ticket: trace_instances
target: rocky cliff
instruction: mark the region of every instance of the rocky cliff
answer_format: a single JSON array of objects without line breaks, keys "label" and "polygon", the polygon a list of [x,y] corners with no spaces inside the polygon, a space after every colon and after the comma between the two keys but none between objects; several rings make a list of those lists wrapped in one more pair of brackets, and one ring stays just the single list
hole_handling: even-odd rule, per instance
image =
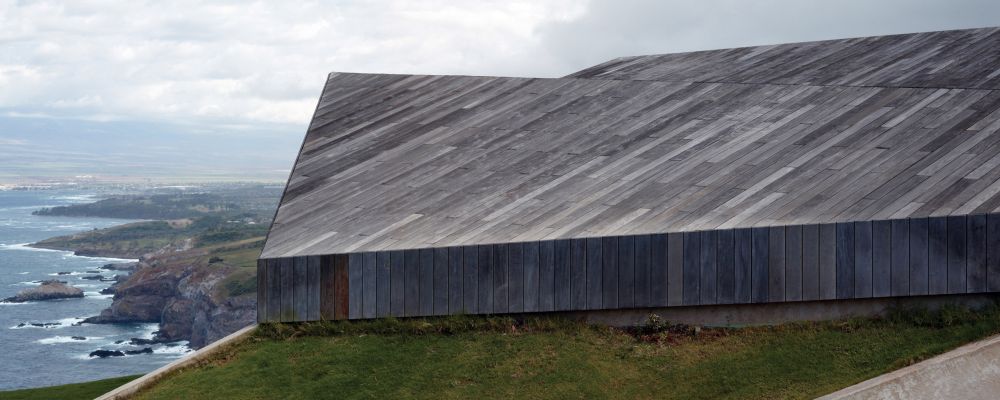
[{"label": "rocky cliff", "polygon": [[256,296],[252,293],[233,296],[226,290],[225,282],[241,274],[240,268],[220,263],[209,264],[210,257],[202,250],[196,249],[176,252],[164,252],[143,258],[128,279],[115,286],[113,304],[98,316],[83,321],[89,323],[147,322],[159,322],[160,328],[155,340],[164,341],[189,340],[191,348],[199,348],[254,322],[256,318]]}]

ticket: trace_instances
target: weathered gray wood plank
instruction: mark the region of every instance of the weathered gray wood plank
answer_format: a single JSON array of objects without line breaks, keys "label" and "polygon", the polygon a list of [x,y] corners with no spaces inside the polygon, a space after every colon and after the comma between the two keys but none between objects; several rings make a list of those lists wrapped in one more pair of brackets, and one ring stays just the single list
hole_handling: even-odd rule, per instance
[{"label": "weathered gray wood plank", "polygon": [[785,231],[785,284],[784,293],[786,301],[799,301],[803,300],[803,271],[802,267],[803,259],[803,226],[786,226]]},{"label": "weathered gray wood plank", "polygon": [[838,252],[837,249],[837,224],[823,224],[819,226],[819,297],[823,300],[837,299],[837,281],[839,275],[837,269]]},{"label": "weathered gray wood plank", "polygon": [[321,277],[320,296],[320,310],[321,318],[325,320],[335,320],[335,304],[336,292],[334,262],[335,256],[329,256],[322,256],[320,260],[320,270]]},{"label": "weathered gray wood plank", "polygon": [[701,244],[701,235],[697,232],[683,232],[683,279],[682,298],[683,305],[698,305],[700,301],[700,266]]},{"label": "weathered gray wood plank", "polygon": [[668,280],[668,255],[667,234],[655,234],[650,236],[650,254],[649,277],[649,283],[648,287],[649,291],[648,306],[653,307],[663,307],[667,306]]},{"label": "weathered gray wood plank", "polygon": [[872,222],[872,297],[886,297],[891,295],[892,273],[891,275],[892,261],[892,238],[891,234],[892,230],[891,222],[887,220],[881,220]]},{"label": "weathered gray wood plank", "polygon": [[601,238],[586,238],[587,256],[587,272],[586,276],[587,282],[587,309],[593,310],[602,308],[603,296],[603,270],[602,265],[603,261],[602,242]]},{"label": "weathered gray wood plank", "polygon": [[553,244],[553,306],[554,310],[567,310],[571,309],[570,305],[571,297],[570,269],[571,255],[571,245],[569,240],[556,240]]},{"label": "weathered gray wood plank", "polygon": [[267,315],[267,304],[268,300],[267,289],[267,282],[266,278],[267,274],[266,260],[262,259],[257,259],[257,266],[256,278],[257,284],[257,323],[264,323],[269,321]]},{"label": "weathered gray wood plank", "polygon": [[715,231],[702,231],[700,234],[699,277],[699,304],[708,305],[717,304],[717,286],[718,275],[717,271],[718,251],[718,233]]},{"label": "weathered gray wood plank", "polygon": [[854,294],[855,286],[854,282],[855,276],[855,240],[854,223],[836,223],[836,299],[849,299],[854,298]]},{"label": "weathered gray wood plank", "polygon": [[524,311],[524,300],[525,296],[524,283],[524,247],[523,243],[511,243],[508,246],[508,311],[512,313],[520,313]]},{"label": "weathered gray wood plank", "polygon": [[618,270],[618,293],[617,308],[630,308],[634,307],[635,301],[635,240],[635,236],[620,236],[618,242],[618,262],[617,266]]},{"label": "weathered gray wood plank", "polygon": [[769,251],[770,247],[769,242],[769,229],[761,227],[751,229],[752,241],[751,268],[751,302],[756,303],[763,303],[768,301],[769,291]]},{"label": "weathered gray wood plank", "polygon": [[294,278],[295,274],[293,263],[294,259],[292,256],[280,259],[278,271],[280,275],[280,322],[289,322],[295,320]]},{"label": "weathered gray wood plank", "polygon": [[509,312],[508,303],[509,288],[508,275],[508,244],[497,244],[493,246],[493,313],[505,313]]},{"label": "weathered gray wood plank", "polygon": [[677,306],[683,304],[683,276],[684,254],[684,233],[671,233],[667,235],[667,245],[668,249],[667,258],[667,273],[668,277],[667,286],[667,300],[668,306]]},{"label": "weathered gray wood plank", "polygon": [[479,313],[479,272],[480,274],[478,252],[479,246],[471,245],[473,246],[462,246],[462,250],[464,259],[463,268],[463,278],[464,282],[463,287],[463,311],[467,314],[475,314]]},{"label": "weathered gray wood plank", "polygon": [[1000,292],[1000,214],[991,214],[987,216],[987,225],[986,229],[987,241],[986,249],[987,267],[986,273],[987,285],[987,291],[992,292]]},{"label": "weathered gray wood plank", "polygon": [[391,280],[390,257],[391,252],[384,251],[376,253],[376,317],[386,317],[390,315]]},{"label": "weathered gray wood plank", "polygon": [[769,302],[780,302],[785,301],[785,277],[786,257],[785,226],[769,227],[768,250],[768,294],[767,298]]},{"label": "weathered gray wood plank", "polygon": [[493,256],[494,246],[490,245],[479,245],[477,250],[478,258],[478,313],[483,314],[493,314],[493,301],[494,289],[493,285],[494,271],[494,261]]},{"label": "weathered gray wood plank", "polygon": [[818,300],[820,297],[820,267],[820,247],[819,243],[820,239],[820,232],[819,225],[811,225],[802,225],[802,238],[801,242],[802,246],[802,261],[801,265],[802,285],[801,283],[802,293],[801,300],[808,301]]},{"label": "weathered gray wood plank", "polygon": [[362,318],[363,300],[363,293],[364,253],[353,253],[348,255],[348,268],[349,292],[348,297],[349,304],[348,319],[358,319]]},{"label": "weathered gray wood plank", "polygon": [[910,253],[909,246],[910,235],[909,230],[909,221],[904,219],[890,221],[891,228],[890,237],[890,256],[891,260],[890,275],[890,296],[905,296],[909,295],[909,267],[910,263],[909,258]]},{"label": "weathered gray wood plank", "polygon": [[986,292],[987,288],[987,216],[984,214],[972,215],[968,217],[967,256],[967,292],[972,293],[977,293]]},{"label": "weathered gray wood plank", "polygon": [[390,316],[401,317],[405,315],[405,298],[406,294],[405,287],[405,258],[404,251],[390,251]]},{"label": "weathered gray wood plank", "polygon": [[966,267],[967,257],[967,233],[968,225],[966,216],[951,216],[947,218],[947,228],[948,232],[947,247],[948,269],[947,273],[948,279],[948,293],[966,293],[966,277],[967,271]]},{"label": "weathered gray wood plank", "polygon": [[575,239],[571,241],[570,285],[571,289],[571,296],[570,309],[577,310],[585,310],[588,308],[587,303],[587,243],[585,239]]},{"label": "weathered gray wood plank", "polygon": [[449,297],[450,293],[449,278],[449,248],[434,248],[433,253],[433,315],[447,315],[449,312]]},{"label": "weathered gray wood plank", "polygon": [[539,241],[538,282],[538,311],[555,311],[555,241]]},{"label": "weathered gray wood plank", "polygon": [[463,301],[465,297],[463,290],[464,280],[464,270],[463,265],[464,261],[463,248],[458,246],[448,247],[448,273],[449,277],[448,300],[448,312],[453,315],[465,312]]},{"label": "weathered gray wood plank", "polygon": [[602,241],[601,247],[602,251],[602,271],[603,275],[602,286],[602,309],[611,309],[618,308],[618,260],[619,256],[618,241],[618,237],[606,237],[601,239]]},{"label": "weathered gray wood plank", "polygon": [[871,221],[860,221],[854,223],[854,298],[870,298],[873,294],[873,225]]},{"label": "weathered gray wood plank", "polygon": [[929,293],[929,265],[930,261],[929,256],[930,243],[929,232],[929,220],[926,218],[914,218],[909,220],[909,265],[910,295],[925,295]]},{"label": "weathered gray wood plank", "polygon": [[928,228],[928,239],[927,246],[928,252],[927,265],[928,269],[927,274],[927,294],[944,294],[948,292],[948,250],[947,217],[934,217],[927,220]]},{"label": "weathered gray wood plank", "polygon": [[321,281],[321,256],[307,256],[307,310],[307,320],[312,321],[316,321],[321,319],[320,305],[321,301],[320,289]]},{"label": "weathered gray wood plank", "polygon": [[752,298],[752,280],[753,247],[752,230],[748,228],[734,229],[734,244],[735,248],[734,267],[734,302],[738,304],[750,303]]},{"label": "weathered gray wood plank", "polygon": [[523,244],[524,278],[524,312],[534,312],[540,310],[539,303],[540,253],[540,247],[539,242],[528,242]]}]

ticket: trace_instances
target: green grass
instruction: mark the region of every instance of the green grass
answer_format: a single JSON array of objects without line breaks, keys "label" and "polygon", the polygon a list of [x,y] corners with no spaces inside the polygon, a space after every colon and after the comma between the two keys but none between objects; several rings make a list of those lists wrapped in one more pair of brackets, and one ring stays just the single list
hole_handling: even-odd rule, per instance
[{"label": "green grass", "polygon": [[812,398],[901,367],[1000,331],[1000,308],[992,306],[978,312],[950,307],[938,312],[914,311],[898,312],[886,318],[734,329],[702,329],[654,324],[629,332],[550,319],[533,319],[520,323],[508,318],[449,317],[445,319],[264,325],[252,339],[221,352],[215,359],[173,374],[139,397],[145,399],[205,399],[418,398],[425,399],[496,398],[622,398],[705,399],[728,398]]},{"label": "green grass", "polygon": [[33,389],[28,389],[0,392],[0,399],[9,400],[49,400],[58,399],[63,400],[88,399],[93,399],[138,377],[139,375],[134,376],[128,376],[89,382]]}]

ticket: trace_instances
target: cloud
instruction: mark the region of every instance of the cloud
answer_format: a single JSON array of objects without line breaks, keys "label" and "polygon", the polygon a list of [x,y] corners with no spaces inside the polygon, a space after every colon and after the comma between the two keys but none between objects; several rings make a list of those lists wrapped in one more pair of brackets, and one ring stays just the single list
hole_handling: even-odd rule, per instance
[{"label": "cloud", "polygon": [[[445,74],[557,74],[550,70],[527,71],[522,61],[535,45],[539,25],[574,17],[583,11],[583,5],[572,1],[456,2],[445,1],[335,2],[146,2],[78,1],[70,2],[0,2],[0,102],[0,108],[34,107],[83,110],[160,121],[223,119],[306,125],[328,71]],[[70,116],[80,113],[53,113]]]}]

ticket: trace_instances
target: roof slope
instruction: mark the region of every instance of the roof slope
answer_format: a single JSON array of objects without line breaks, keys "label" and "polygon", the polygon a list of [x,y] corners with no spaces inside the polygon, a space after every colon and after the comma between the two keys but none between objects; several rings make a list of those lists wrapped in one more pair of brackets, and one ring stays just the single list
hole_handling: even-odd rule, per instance
[{"label": "roof slope", "polygon": [[[737,227],[990,212],[1000,207],[1000,92],[977,89],[874,87],[800,84],[718,83],[561,78],[556,79],[358,74],[330,74],[263,251],[264,258],[363,251]],[[968,77],[969,87],[993,81],[984,70]],[[989,34],[995,46],[1000,49],[1000,37]],[[802,60],[817,69],[818,61]]]},{"label": "roof slope", "polygon": [[627,57],[612,60],[570,75],[580,78],[701,82],[759,83],[854,86],[1000,89],[1000,28],[972,29],[857,38],[670,54]]}]

